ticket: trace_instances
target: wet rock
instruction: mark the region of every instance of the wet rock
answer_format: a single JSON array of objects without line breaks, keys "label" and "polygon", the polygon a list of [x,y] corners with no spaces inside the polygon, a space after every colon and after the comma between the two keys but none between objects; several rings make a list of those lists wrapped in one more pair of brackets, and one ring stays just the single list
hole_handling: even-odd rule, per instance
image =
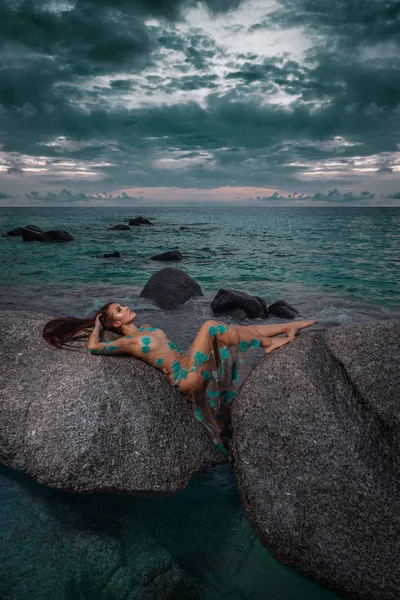
[{"label": "wet rock", "polygon": [[249,318],[264,318],[268,316],[268,311],[265,313],[263,306],[257,297],[252,296],[244,292],[239,292],[231,289],[221,288],[216,295],[211,304],[211,309],[215,315],[223,314],[238,309],[244,311]]},{"label": "wet rock", "polygon": [[153,223],[147,219],[143,217],[140,216],[129,220],[129,225],[133,226],[146,225],[153,225]]},{"label": "wet rock", "polygon": [[158,304],[162,308],[169,309],[173,309],[183,304],[195,296],[203,296],[200,285],[181,269],[174,267],[165,267],[150,277],[140,294],[144,298],[149,298]]},{"label": "wet rock", "polygon": [[72,235],[65,231],[59,230],[53,230],[42,232],[31,230],[23,227],[22,237],[24,242],[31,242],[36,241],[44,243],[45,242],[64,242],[73,241],[74,239]]},{"label": "wet rock", "polygon": [[151,276],[140,294],[143,297],[149,298],[155,302],[163,309],[174,309],[188,301],[191,297],[203,295],[201,288],[198,283],[182,270],[174,267],[166,267]]},{"label": "wet rock", "polygon": [[169,495],[184,488],[193,473],[204,470],[226,458],[219,452],[205,429],[193,416],[190,402],[170,384],[165,374],[137,358],[121,355],[111,357],[91,355],[86,349],[87,341],[75,352],[49,347],[42,338],[43,327],[50,317],[23,312],[3,311],[0,315],[0,325],[4,338],[9,342],[0,346],[0,376],[2,383],[0,395],[0,462],[14,468],[21,468],[42,484],[60,489],[81,492],[103,491],[126,492],[155,497]]},{"label": "wet rock", "polygon": [[179,261],[183,259],[183,257],[180,251],[178,250],[171,250],[151,257],[151,260],[166,261]]},{"label": "wet rock", "polygon": [[383,323],[333,328],[323,333],[302,332],[294,341],[260,362],[247,379],[233,408],[233,445],[235,473],[242,501],[261,540],[275,558],[303,575],[328,587],[345,597],[363,600],[395,600],[400,597],[400,564],[398,560],[400,532],[400,322]]},{"label": "wet rock", "polygon": [[261,297],[256,295],[254,296],[253,296],[261,305],[264,312],[264,318],[268,318],[269,316],[269,310],[266,301]]},{"label": "wet rock", "polygon": [[298,317],[299,311],[289,304],[283,300],[279,300],[268,307],[269,313],[279,318],[294,319]]},{"label": "wet rock", "polygon": [[62,242],[73,241],[74,239],[72,235],[65,231],[59,230],[51,230],[46,232],[45,231],[44,236],[46,236],[46,240],[42,240],[45,241],[58,242]]},{"label": "wet rock", "polygon": [[117,251],[116,252],[110,253],[105,253],[103,256],[103,258],[118,258],[122,255],[119,254],[121,253]]},{"label": "wet rock", "polygon": [[8,232],[7,233],[8,236],[22,236],[23,234],[24,229],[37,232],[40,233],[44,233],[44,232],[41,228],[34,225],[28,225],[25,227],[19,227],[12,230]]},{"label": "wet rock", "polygon": [[108,229],[112,230],[130,230],[130,227],[127,225],[123,224],[120,224],[113,226]]}]

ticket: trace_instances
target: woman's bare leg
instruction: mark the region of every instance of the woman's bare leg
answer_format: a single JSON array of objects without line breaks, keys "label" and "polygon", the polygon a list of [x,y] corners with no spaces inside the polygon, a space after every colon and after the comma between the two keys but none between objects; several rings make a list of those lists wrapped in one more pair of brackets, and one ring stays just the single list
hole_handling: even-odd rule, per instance
[{"label": "woman's bare leg", "polygon": [[308,321],[293,321],[279,324],[263,325],[255,325],[241,326],[249,330],[249,332],[258,334],[258,336],[263,337],[269,337],[271,338],[278,335],[286,334],[292,341],[299,330],[311,326],[317,322],[314,320],[310,320]]}]

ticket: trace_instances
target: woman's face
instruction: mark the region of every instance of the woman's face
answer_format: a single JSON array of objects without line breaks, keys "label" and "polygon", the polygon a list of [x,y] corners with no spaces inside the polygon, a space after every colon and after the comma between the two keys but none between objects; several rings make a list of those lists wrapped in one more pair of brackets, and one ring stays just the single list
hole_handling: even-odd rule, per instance
[{"label": "woman's face", "polygon": [[127,306],[122,304],[114,303],[109,306],[108,313],[112,318],[114,327],[121,327],[122,325],[126,325],[132,323],[136,316],[136,313]]}]

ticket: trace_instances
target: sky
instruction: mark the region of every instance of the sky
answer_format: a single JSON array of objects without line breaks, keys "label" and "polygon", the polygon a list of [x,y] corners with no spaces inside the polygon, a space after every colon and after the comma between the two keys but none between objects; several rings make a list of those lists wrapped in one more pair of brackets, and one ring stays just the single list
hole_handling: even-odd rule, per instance
[{"label": "sky", "polygon": [[0,11],[0,206],[128,206],[221,204],[280,206],[330,206],[341,205],[400,206],[400,1],[393,0],[1,0]]}]

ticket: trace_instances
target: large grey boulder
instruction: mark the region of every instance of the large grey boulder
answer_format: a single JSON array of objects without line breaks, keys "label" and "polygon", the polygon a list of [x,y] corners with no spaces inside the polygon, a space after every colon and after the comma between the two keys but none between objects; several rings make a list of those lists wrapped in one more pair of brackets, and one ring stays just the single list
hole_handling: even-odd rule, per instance
[{"label": "large grey boulder", "polygon": [[400,323],[384,322],[380,324],[333,328],[324,333],[305,333],[258,364],[246,381],[232,411],[234,467],[242,501],[261,540],[275,558],[304,575],[351,599],[398,600],[400,596],[400,453]]},{"label": "large grey boulder", "polygon": [[148,298],[156,302],[162,309],[174,309],[183,304],[194,296],[203,296],[201,288],[198,283],[182,270],[174,267],[167,267],[152,275],[141,292],[140,296]]},{"label": "large grey boulder", "polygon": [[184,488],[193,473],[204,470],[226,458],[218,451],[206,430],[194,418],[189,401],[169,383],[166,375],[140,360],[129,356],[119,355],[110,357],[91,355],[83,345],[82,351],[74,352],[49,347],[42,338],[43,326],[50,317],[23,312],[0,312],[0,326],[4,342],[0,348],[0,461],[11,467],[24,469],[40,483],[56,488],[80,492],[105,491],[128,492],[155,497],[169,495]]}]

